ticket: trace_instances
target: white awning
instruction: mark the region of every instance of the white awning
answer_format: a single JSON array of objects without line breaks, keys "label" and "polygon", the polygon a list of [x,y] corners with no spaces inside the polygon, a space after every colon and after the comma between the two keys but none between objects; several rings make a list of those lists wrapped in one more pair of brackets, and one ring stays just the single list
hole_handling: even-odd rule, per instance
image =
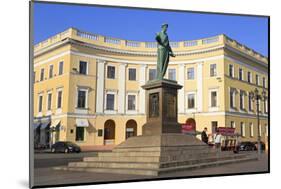
[{"label": "white awning", "polygon": [[89,125],[89,123],[87,119],[76,119],[76,126],[79,127],[88,127]]},{"label": "white awning", "polygon": [[52,121],[52,123],[50,127],[52,128],[53,127],[57,128],[55,127],[59,126],[60,122],[60,120],[54,120],[56,121]]}]

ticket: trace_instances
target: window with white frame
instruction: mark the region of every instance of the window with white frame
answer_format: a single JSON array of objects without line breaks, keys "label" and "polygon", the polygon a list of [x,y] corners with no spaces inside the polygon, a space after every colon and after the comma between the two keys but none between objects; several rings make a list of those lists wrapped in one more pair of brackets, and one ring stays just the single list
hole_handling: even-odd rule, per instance
[{"label": "window with white frame", "polygon": [[52,93],[48,93],[48,95],[47,100],[48,98],[47,103],[47,109],[48,111],[51,110],[52,100]]},{"label": "window with white frame", "polygon": [[53,65],[50,65],[49,68],[49,78],[52,78],[53,76]]},{"label": "window with white frame", "polygon": [[64,62],[62,61],[60,62],[59,63],[59,71],[58,75],[62,75],[63,73]]},{"label": "window with white frame", "polygon": [[106,97],[106,110],[114,110],[115,100],[115,95],[113,94],[107,94]]},{"label": "window with white frame", "polygon": [[248,83],[252,83],[252,76],[251,72],[248,72],[247,75],[247,79]]},{"label": "window with white frame", "polygon": [[187,108],[190,109],[194,109],[195,107],[195,93],[190,93],[188,94],[187,95]]},{"label": "window with white frame", "polygon": [[187,79],[190,80],[194,80],[194,68],[192,67],[193,68],[188,68],[187,71]]},{"label": "window with white frame", "polygon": [[127,106],[128,110],[136,110],[136,95],[134,95],[130,94],[129,96],[128,94],[128,108]]},{"label": "window with white frame", "polygon": [[218,102],[218,97],[217,90],[214,90],[210,91],[210,96],[211,104],[210,102],[211,107],[217,107],[218,105],[217,100]]},{"label": "window with white frame", "polygon": [[260,85],[259,76],[260,75],[256,74],[256,85]]},{"label": "window with white frame", "polygon": [[129,68],[128,71],[129,80],[134,81],[136,80],[136,68]]},{"label": "window with white frame", "polygon": [[83,74],[86,75],[88,71],[87,72],[88,68],[88,63],[85,61],[79,61],[79,74]]},{"label": "window with white frame", "polygon": [[268,136],[268,126],[269,125],[265,124],[265,128],[266,136]]},{"label": "window with white frame", "polygon": [[231,63],[229,66],[229,75],[230,77],[234,77],[234,67]]},{"label": "window with white frame", "polygon": [[236,122],[232,121],[230,123],[230,128],[235,128],[235,123]]},{"label": "window with white frame", "polygon": [[235,108],[235,95],[236,93],[234,88],[230,88],[230,108]]},{"label": "window with white frame", "polygon": [[244,137],[245,137],[245,123],[243,122],[240,123],[241,136]]},{"label": "window with white frame", "polygon": [[250,123],[249,125],[249,129],[250,137],[254,137],[254,127],[253,123]]},{"label": "window with white frame", "polygon": [[153,80],[156,79],[156,69],[149,69],[149,80]]},{"label": "window with white frame", "polygon": [[261,124],[260,126],[259,124],[258,129],[258,136],[261,136],[262,134]]},{"label": "window with white frame", "polygon": [[262,100],[258,99],[258,105],[259,103],[258,111],[261,112],[261,101]]},{"label": "window with white frame", "polygon": [[266,86],[266,79],[267,78],[263,77],[263,88],[267,87]]},{"label": "window with white frame", "polygon": [[77,94],[77,108],[87,108],[87,102],[88,90],[86,89],[80,89],[82,88],[78,89]]},{"label": "window with white frame", "polygon": [[173,69],[168,69],[168,79],[172,80],[176,80],[176,69],[172,68]]},{"label": "window with white frame", "polygon": [[217,65],[215,64],[210,64],[210,77],[213,77],[217,75]]},{"label": "window with white frame", "polygon": [[245,91],[240,90],[240,109],[243,110],[245,109],[245,105],[244,107],[245,103],[244,99],[245,93]]},{"label": "window with white frame", "polygon": [[249,111],[253,111],[253,103],[252,99],[250,95],[248,95],[248,109]]},{"label": "window with white frame", "polygon": [[115,79],[115,67],[113,66],[107,66],[107,78],[111,79]]},{"label": "window with white frame", "polygon": [[242,82],[243,78],[243,69],[241,68],[239,68],[239,80],[241,80]]},{"label": "window with white frame", "polygon": [[44,79],[44,68],[42,68],[40,74],[40,81],[43,81]]},{"label": "window with white frame", "polygon": [[57,109],[63,108],[62,107],[62,90],[59,90],[57,93]]},{"label": "window with white frame", "polygon": [[38,112],[42,112],[43,102],[43,95],[39,95],[38,104]]}]

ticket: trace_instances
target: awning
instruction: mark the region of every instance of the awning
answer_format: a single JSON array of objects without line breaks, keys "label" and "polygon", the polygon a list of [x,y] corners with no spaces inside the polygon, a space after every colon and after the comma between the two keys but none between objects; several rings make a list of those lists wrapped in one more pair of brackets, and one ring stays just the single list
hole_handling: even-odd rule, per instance
[{"label": "awning", "polygon": [[33,123],[33,128],[34,130],[38,128],[38,126],[39,128],[41,123],[39,122],[35,122],[37,123]]},{"label": "awning", "polygon": [[55,128],[55,130],[59,130],[60,128],[60,120],[56,120],[54,121],[53,121],[50,127],[53,128]]},{"label": "awning", "polygon": [[42,122],[41,125],[41,129],[45,129],[50,125],[50,121],[45,121],[47,122]]},{"label": "awning", "polygon": [[87,119],[76,119],[76,126],[79,127],[88,127],[89,125],[89,123]]}]

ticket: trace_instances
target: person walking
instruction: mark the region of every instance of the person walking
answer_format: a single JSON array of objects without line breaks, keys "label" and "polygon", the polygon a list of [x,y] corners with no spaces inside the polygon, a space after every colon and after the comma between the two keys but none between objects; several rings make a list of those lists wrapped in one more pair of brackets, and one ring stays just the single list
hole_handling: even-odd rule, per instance
[{"label": "person walking", "polygon": [[208,139],[207,132],[207,128],[205,127],[201,134],[201,139],[204,143],[208,144]]},{"label": "person walking", "polygon": [[219,131],[217,131],[214,138],[215,146],[215,147],[220,153],[221,149],[221,135]]}]

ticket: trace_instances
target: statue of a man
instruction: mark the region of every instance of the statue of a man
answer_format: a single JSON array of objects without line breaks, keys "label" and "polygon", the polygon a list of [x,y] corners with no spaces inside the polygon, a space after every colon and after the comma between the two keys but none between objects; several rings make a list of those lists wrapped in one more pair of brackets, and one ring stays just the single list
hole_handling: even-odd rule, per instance
[{"label": "statue of a man", "polygon": [[167,69],[169,61],[169,56],[175,57],[170,46],[168,36],[166,32],[168,27],[168,24],[164,24],[161,26],[162,30],[161,32],[157,33],[156,38],[158,51],[157,49],[157,79],[163,79]]}]

